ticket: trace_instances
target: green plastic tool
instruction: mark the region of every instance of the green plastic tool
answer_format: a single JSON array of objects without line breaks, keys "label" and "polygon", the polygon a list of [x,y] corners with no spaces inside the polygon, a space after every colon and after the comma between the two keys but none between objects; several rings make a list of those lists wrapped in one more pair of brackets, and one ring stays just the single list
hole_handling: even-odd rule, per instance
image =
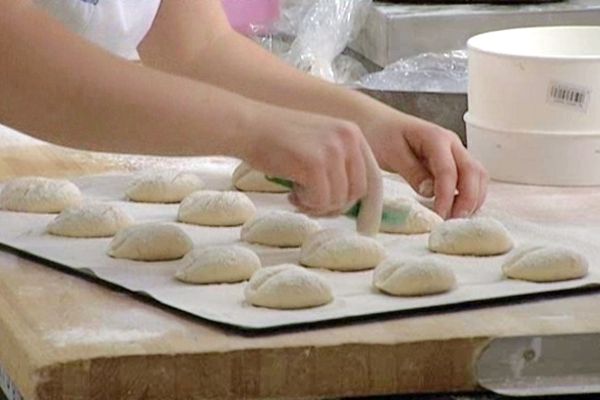
[{"label": "green plastic tool", "polygon": [[[401,225],[405,224],[409,214],[409,209],[405,208],[401,209],[392,208],[384,204],[384,207],[382,213],[381,221],[387,225]],[[265,176],[268,181],[278,184],[289,189],[293,189],[294,183],[289,180],[277,177]],[[359,201],[352,206],[349,210],[345,212],[346,216],[353,218],[357,217],[361,208],[361,202]]]}]

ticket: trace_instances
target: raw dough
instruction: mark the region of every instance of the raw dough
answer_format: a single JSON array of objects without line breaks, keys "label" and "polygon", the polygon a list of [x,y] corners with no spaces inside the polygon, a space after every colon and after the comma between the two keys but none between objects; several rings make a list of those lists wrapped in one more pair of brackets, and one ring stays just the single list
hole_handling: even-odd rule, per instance
[{"label": "raw dough", "polygon": [[432,257],[408,257],[410,258],[389,259],[380,264],[374,271],[373,280],[373,284],[377,289],[389,294],[399,296],[418,296],[436,294],[446,292],[452,290],[456,284],[456,279],[454,273],[449,267]]},{"label": "raw dough", "polygon": [[443,222],[442,218],[434,212],[419,203],[415,200],[401,197],[393,197],[389,198],[384,198],[384,204],[383,215],[380,231],[388,233],[411,234],[421,234],[430,232],[435,227]]},{"label": "raw dough", "polygon": [[489,256],[503,254],[511,250],[513,246],[513,242],[507,229],[498,221],[492,218],[486,217],[481,217],[470,219],[455,219],[446,221],[433,229],[430,235],[428,247],[431,251],[444,254],[458,255]]},{"label": "raw dough", "polygon": [[188,195],[204,187],[203,181],[195,174],[187,172],[167,171],[162,172],[148,173],[138,177],[134,180],[126,191],[126,195],[129,200],[137,202],[160,203],[175,203],[179,202]]},{"label": "raw dough", "polygon": [[581,278],[587,275],[588,271],[588,262],[582,255],[573,250],[557,246],[531,246],[521,249],[503,265],[502,269],[505,276],[509,278],[517,279],[536,282],[551,282],[568,280]]},{"label": "raw dough", "polygon": [[303,266],[318,268],[324,268],[332,270],[349,271],[372,269],[380,263],[385,257],[386,253],[385,249],[376,239],[360,235],[355,232],[346,231],[335,229],[327,229],[318,232],[310,236],[302,245],[300,257],[300,262]]},{"label": "raw dough", "polygon": [[175,225],[163,223],[146,223],[128,227],[119,231],[110,243],[108,253],[111,257],[143,261],[160,261],[173,260],[181,258],[192,249],[193,243],[189,237],[182,229]]},{"label": "raw dough", "polygon": [[77,205],[82,201],[82,196],[80,191],[77,186],[67,180],[59,179],[51,179],[39,177],[26,177],[14,179],[10,181],[5,185],[0,193],[0,206],[5,210],[35,213],[58,213],[69,207]]},{"label": "raw dough", "polygon": [[253,203],[245,194],[232,191],[221,192],[212,191],[199,191],[191,194],[185,198],[179,206],[178,219],[179,221],[192,224],[208,226],[236,226],[241,225],[247,221],[255,215],[256,209]]},{"label": "raw dough", "polygon": [[265,178],[265,174],[259,171],[252,169],[247,163],[241,163],[235,170],[233,174],[232,181],[234,186],[241,191],[254,192],[284,193],[289,191],[289,189],[281,185],[269,181]]},{"label": "raw dough", "polygon": [[247,280],[261,267],[261,262],[258,256],[252,251],[246,248],[239,246],[209,246],[209,247],[194,249],[185,256],[183,261],[184,265],[176,274],[177,279],[190,283],[208,284],[215,283],[232,283]]},{"label": "raw dough", "polygon": [[284,264],[277,266],[262,268],[253,275],[245,289],[245,297],[248,302],[256,306],[278,309],[296,309],[320,306],[328,303],[333,300],[332,290],[326,281],[320,276],[313,272],[292,264]]},{"label": "raw dough", "polygon": [[120,208],[114,205],[105,203],[86,203],[79,206],[70,207],[62,211],[53,221],[49,223],[47,229],[49,233],[60,236],[83,238],[104,237],[114,236],[119,230],[128,226],[132,225],[134,221],[132,217]]},{"label": "raw dough", "polygon": [[297,247],[301,246],[308,236],[316,232],[320,229],[319,223],[302,214],[285,211],[274,211],[257,217],[245,223],[241,231],[241,239],[246,242],[277,247]]}]

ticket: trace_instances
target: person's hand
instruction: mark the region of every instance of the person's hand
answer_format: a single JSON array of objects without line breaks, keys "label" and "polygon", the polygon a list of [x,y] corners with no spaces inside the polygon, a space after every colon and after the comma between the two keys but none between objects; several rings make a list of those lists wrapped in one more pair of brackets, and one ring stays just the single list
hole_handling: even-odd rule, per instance
[{"label": "person's hand", "polygon": [[313,114],[280,109],[263,114],[258,118],[249,136],[245,151],[239,155],[253,167],[269,175],[292,180],[295,184],[290,200],[299,210],[314,215],[331,215],[341,213],[367,194],[369,176],[376,163],[364,135],[356,124],[339,119]]},{"label": "person's hand", "polygon": [[470,216],[480,208],[485,200],[489,178],[487,172],[480,163],[471,157],[455,133],[414,117],[397,112],[375,121],[365,134],[381,167],[386,170],[400,174],[420,195],[429,198],[435,196],[434,206],[437,213],[444,218],[460,218]]}]

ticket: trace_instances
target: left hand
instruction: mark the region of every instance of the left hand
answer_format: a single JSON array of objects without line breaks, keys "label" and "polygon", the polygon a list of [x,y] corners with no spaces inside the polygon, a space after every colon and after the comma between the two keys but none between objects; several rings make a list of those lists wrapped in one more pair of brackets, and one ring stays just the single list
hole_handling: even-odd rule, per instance
[{"label": "left hand", "polygon": [[487,172],[479,162],[472,158],[455,133],[433,124],[405,114],[395,111],[390,115],[379,119],[368,127],[364,132],[381,167],[386,170],[400,174],[421,195],[428,198],[435,196],[435,211],[444,218],[463,218],[471,216],[481,207],[485,200],[489,178]]}]

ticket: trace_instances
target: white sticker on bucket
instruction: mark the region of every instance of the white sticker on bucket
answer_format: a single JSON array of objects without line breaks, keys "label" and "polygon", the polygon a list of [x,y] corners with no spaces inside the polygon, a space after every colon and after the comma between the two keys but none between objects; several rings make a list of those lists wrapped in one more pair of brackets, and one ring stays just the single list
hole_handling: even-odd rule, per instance
[{"label": "white sticker on bucket", "polygon": [[577,109],[583,112],[587,112],[591,97],[591,90],[587,88],[566,83],[556,82],[551,82],[548,92],[548,103],[557,104]]}]

